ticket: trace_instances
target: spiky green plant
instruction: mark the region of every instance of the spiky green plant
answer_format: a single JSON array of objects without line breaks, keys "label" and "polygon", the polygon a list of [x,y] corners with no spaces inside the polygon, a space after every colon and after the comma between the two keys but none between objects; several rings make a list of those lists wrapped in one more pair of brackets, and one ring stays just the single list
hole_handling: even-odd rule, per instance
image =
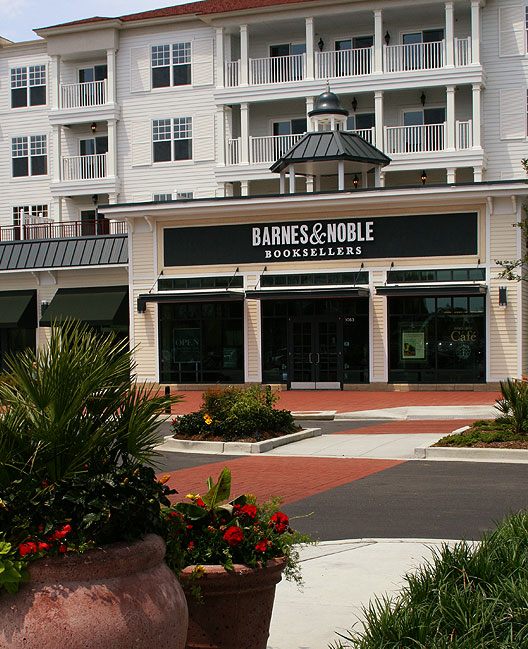
[{"label": "spiky green plant", "polygon": [[525,434],[528,429],[528,381],[507,379],[506,381],[500,383],[502,398],[497,400],[495,407],[501,414],[497,419],[509,424],[514,432],[518,434]]}]

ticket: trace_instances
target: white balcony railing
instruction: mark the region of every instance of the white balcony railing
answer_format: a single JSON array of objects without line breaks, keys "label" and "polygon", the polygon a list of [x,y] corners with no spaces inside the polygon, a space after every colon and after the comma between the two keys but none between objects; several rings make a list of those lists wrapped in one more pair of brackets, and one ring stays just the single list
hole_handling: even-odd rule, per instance
[{"label": "white balcony railing", "polygon": [[446,123],[439,124],[389,127],[385,127],[385,153],[389,155],[394,154],[416,153],[440,151],[445,149],[445,145]]},{"label": "white balcony railing", "polygon": [[107,96],[107,79],[98,81],[61,85],[61,108],[65,109],[89,107],[94,106],[105,105]]},{"label": "white balcony railing", "polygon": [[406,72],[410,71],[431,69],[443,67],[445,59],[445,41],[440,41],[421,43],[396,45],[392,45],[384,47],[385,55],[385,59],[384,68],[385,72]]},{"label": "white balcony railing", "polygon": [[372,60],[373,46],[366,48],[361,48],[337,51],[320,52],[316,52],[316,78],[321,79],[348,77],[366,75],[372,73]]},{"label": "white balcony railing", "polygon": [[374,142],[374,135],[375,129],[373,126],[372,128],[366,129],[356,129],[348,132],[350,132],[356,134],[360,136],[372,145]]},{"label": "white balcony railing", "polygon": [[73,181],[98,179],[107,177],[107,165],[106,161],[107,153],[82,156],[66,157],[62,158],[62,181]]},{"label": "white balcony railing", "polygon": [[226,165],[236,165],[240,163],[240,138],[231,139],[227,139],[226,146]]},{"label": "white balcony railing", "polygon": [[239,84],[240,74],[239,76],[240,66],[240,60],[234,61],[225,61],[225,83],[226,87],[237,87]]},{"label": "white balcony railing", "polygon": [[456,138],[455,146],[457,150],[461,150],[468,149],[472,147],[472,119],[467,121],[456,121],[456,130],[455,132]]},{"label": "white balcony railing", "polygon": [[249,83],[252,85],[259,85],[277,83],[283,83],[303,80],[306,75],[306,54],[294,55],[249,59],[249,68],[250,74]]},{"label": "white balcony railing", "polygon": [[273,163],[285,154],[298,140],[302,138],[304,134],[293,134],[289,135],[250,137],[250,164],[269,163]]},{"label": "white balcony railing", "polygon": [[471,39],[472,38],[468,37],[463,39],[457,38],[454,39],[455,49],[455,64],[457,67],[468,66],[471,62]]}]

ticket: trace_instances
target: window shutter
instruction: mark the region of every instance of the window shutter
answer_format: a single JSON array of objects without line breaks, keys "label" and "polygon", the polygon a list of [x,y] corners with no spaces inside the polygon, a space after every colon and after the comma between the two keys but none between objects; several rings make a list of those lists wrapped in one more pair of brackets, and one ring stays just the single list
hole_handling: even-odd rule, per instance
[{"label": "window shutter", "polygon": [[502,140],[526,138],[527,102],[527,91],[524,87],[515,89],[504,89],[500,91],[500,136]]},{"label": "window shutter", "polygon": [[203,39],[201,40],[196,40],[192,42],[192,83],[194,86],[207,85],[212,85],[214,82],[214,62],[213,39]]},{"label": "window shutter", "polygon": [[151,64],[150,47],[145,46],[143,47],[139,47],[131,48],[130,81],[131,92],[143,92],[151,90]]},{"label": "window shutter", "polygon": [[526,25],[526,20],[525,7],[520,5],[515,6],[499,8],[499,54],[504,57],[524,55],[526,51],[525,37]]},{"label": "window shutter", "polygon": [[208,161],[215,160],[215,122],[214,115],[207,114],[197,115],[193,117],[193,159],[196,161]]},{"label": "window shutter", "polygon": [[152,136],[152,127],[150,121],[132,122],[132,167],[143,166],[149,166],[152,162],[152,144],[151,140]]}]

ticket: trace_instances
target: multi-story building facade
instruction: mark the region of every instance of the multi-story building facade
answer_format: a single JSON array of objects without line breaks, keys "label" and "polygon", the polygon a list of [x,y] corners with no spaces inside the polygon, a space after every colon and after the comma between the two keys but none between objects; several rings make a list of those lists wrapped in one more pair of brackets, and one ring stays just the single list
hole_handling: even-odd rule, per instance
[{"label": "multi-story building facade", "polygon": [[[44,341],[52,317],[74,314],[99,326],[129,329],[141,379],[181,385],[264,381],[289,387],[340,387],[401,385],[492,386],[507,376],[520,376],[528,370],[527,330],[528,294],[524,286],[499,280],[497,260],[520,257],[525,246],[518,223],[527,191],[522,166],[527,139],[528,5],[515,0],[458,0],[413,2],[337,0],[207,0],[116,18],[94,18],[36,30],[41,40],[18,44],[0,40],[1,187],[0,224],[0,300],[6,306],[0,339],[0,352]],[[290,169],[290,181],[269,169],[313,127],[308,116],[327,83],[349,113],[345,126],[392,159],[382,170],[367,165],[359,172],[312,173],[310,165]],[[339,246],[343,254],[296,250],[295,226],[312,234],[351,229],[372,228],[377,242],[388,238],[387,245]]]}]

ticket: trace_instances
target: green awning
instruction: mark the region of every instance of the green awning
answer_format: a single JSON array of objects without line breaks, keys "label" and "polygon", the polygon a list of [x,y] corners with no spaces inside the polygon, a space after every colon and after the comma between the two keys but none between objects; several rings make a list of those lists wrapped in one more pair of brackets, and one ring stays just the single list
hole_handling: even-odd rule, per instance
[{"label": "green awning", "polygon": [[472,283],[465,284],[462,283],[458,284],[419,284],[421,285],[405,284],[376,286],[376,294],[388,296],[433,296],[482,295],[487,292],[487,286],[484,284]]},{"label": "green awning", "polygon": [[68,289],[58,289],[50,304],[46,309],[40,321],[40,326],[51,326],[52,322],[59,321],[69,318],[80,320],[89,324],[101,326],[128,325],[128,286],[114,286],[112,287],[99,287]]},{"label": "green awning", "polygon": [[26,290],[24,291],[14,291],[0,292],[0,328],[25,328],[32,329],[37,327],[37,312],[36,291],[32,290]]}]

